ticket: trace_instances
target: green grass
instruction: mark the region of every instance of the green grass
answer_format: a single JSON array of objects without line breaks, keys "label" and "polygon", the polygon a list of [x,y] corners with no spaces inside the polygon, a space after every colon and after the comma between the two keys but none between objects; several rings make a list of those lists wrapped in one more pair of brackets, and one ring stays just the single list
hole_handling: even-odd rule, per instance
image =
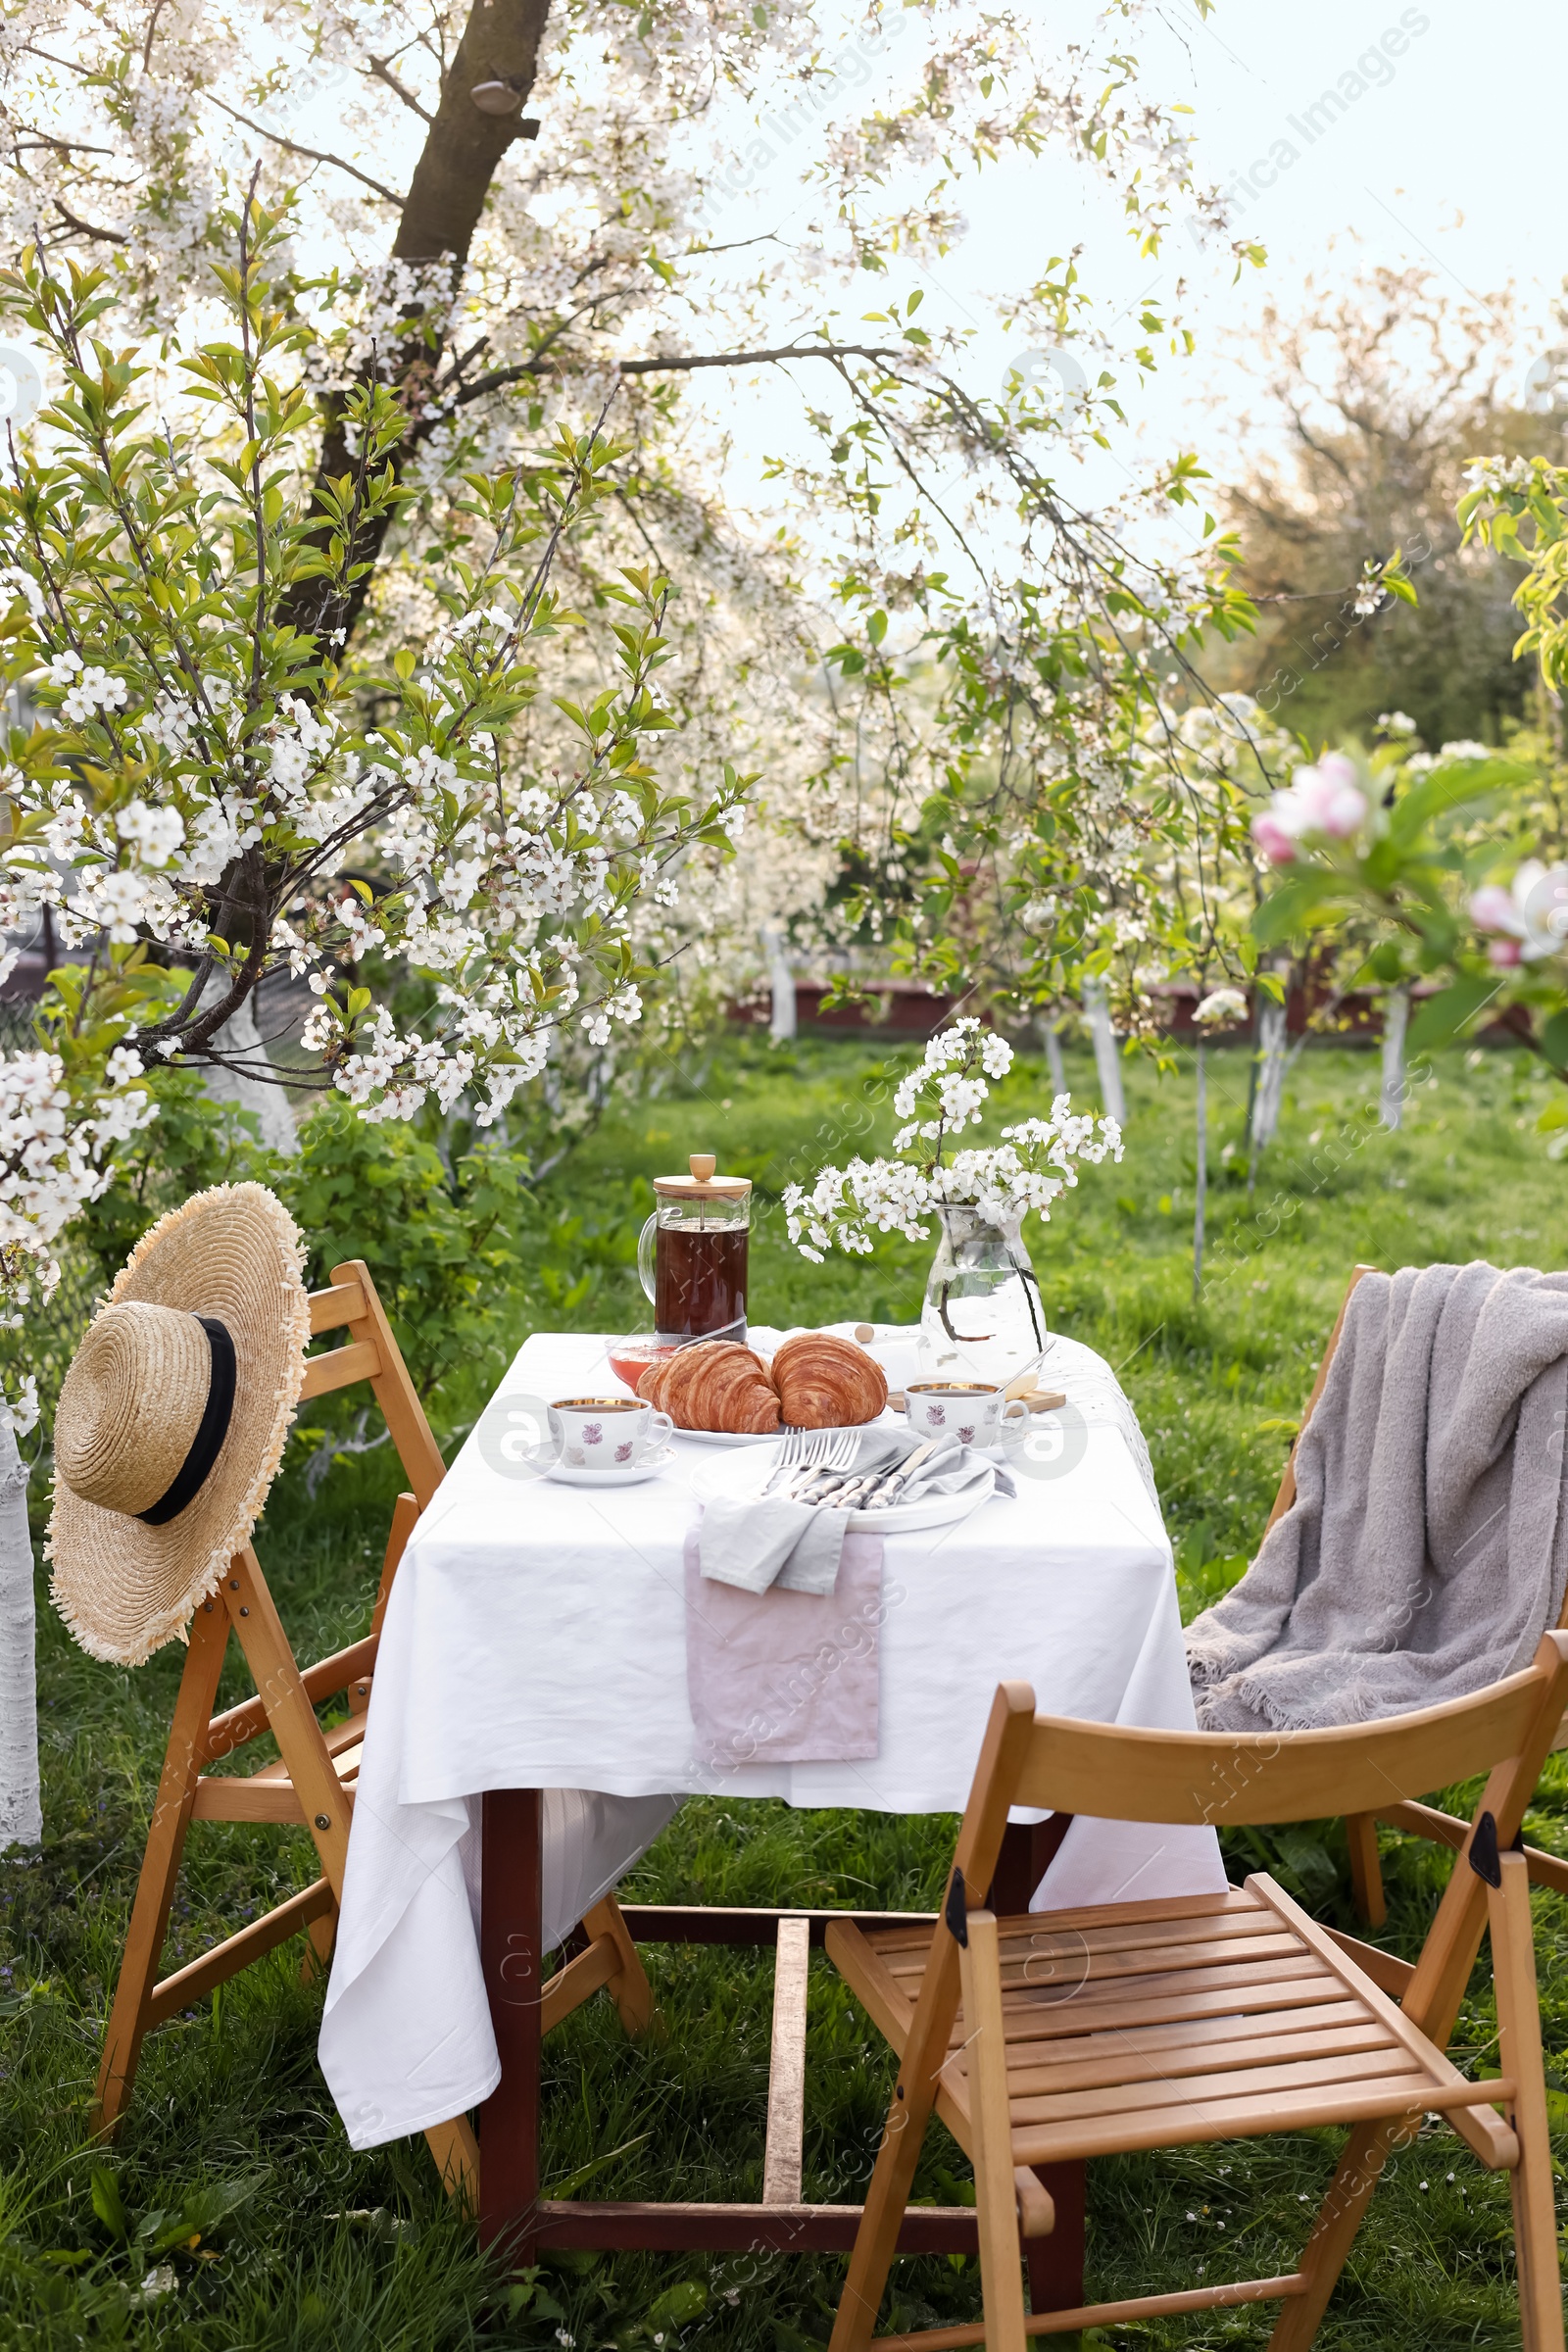
[{"label": "green grass", "polygon": [[[94,2205],[86,2102],[180,1661],[172,1648],[133,1675],[83,1658],[48,1610],[40,1581],[40,1663],[47,1838],[41,1856],[5,1864],[0,1987],[0,2344],[331,2348],[530,2346],[700,2342],[717,2352],[785,2352],[825,2339],[842,2265],[829,2261],[622,2257],[553,2267],[529,2289],[498,2283],[440,2201],[421,2142],[354,2156],[314,2065],[320,1988],[301,1984],[295,1944],[150,2039],[132,2112]],[[1367,1116],[1375,1060],[1340,1051],[1311,1054],[1294,1069],[1283,1127],[1250,1204],[1234,1153],[1211,1190],[1209,1280],[1192,1297],[1192,1079],[1132,1067],[1127,1159],[1085,1180],[1031,1245],[1052,1325],[1099,1348],[1120,1371],[1151,1442],[1189,1615],[1240,1572],[1272,1495],[1294,1423],[1350,1265],[1469,1257],[1561,1265],[1568,1179],[1533,1129],[1545,1090],[1513,1055],[1446,1056],[1394,1137]],[[618,1106],[541,1191],[524,1289],[495,1309],[499,1355],[539,1325],[630,1330],[646,1319],[632,1260],[651,1175],[709,1148],[759,1184],[753,1309],[759,1321],[916,1316],[929,1249],[898,1243],[865,1259],[811,1267],[787,1249],[776,1198],[787,1178],[887,1138],[891,1088],[876,1048],[833,1041],[783,1054],[730,1040],[641,1103]],[[592,2002],[547,2043],[547,2180],[558,2183],[630,2140],[639,2144],[595,2173],[592,2193],[744,2198],[759,2193],[770,1973],[743,1955],[668,1947],[648,1955],[669,2038],[627,2046],[607,2002]],[[1507,2188],[1436,2130],[1394,2160],[1319,2341],[1360,2349],[1516,2345]],[[1325,2134],[1101,2164],[1091,2178],[1090,2291],[1106,2294],[1290,2268],[1336,2144]],[[705,1800],[687,1805],[627,1887],[640,1898],[928,1905],[941,1886],[952,1823]],[[365,1629],[393,1480],[385,1453],[336,1461],[314,1500],[296,1467],[273,1494],[260,1547],[301,1654],[339,1645]],[[807,2196],[855,2196],[876,2141],[889,2081],[885,2053],[825,1963],[812,1964]],[[180,1959],[314,1875],[309,1846],[284,1833],[205,1826],[194,1833],[170,1946]],[[1342,1846],[1332,1830],[1265,1840],[1264,1858],[1324,1918],[1348,1921]],[[1387,1836],[1392,1943],[1413,1948],[1446,1866],[1433,1849]],[[1568,2082],[1568,1915],[1538,1896],[1546,2037],[1554,2083]],[[973,2265],[909,2262],[896,2274],[903,2324],[978,2312]],[[1114,2330],[1108,2341],[1151,2347],[1262,2345],[1267,2317],[1242,2312]],[[1224,1054],[1212,1059],[1213,1153],[1240,1137],[1247,1064]],[[1568,1761],[1553,1762],[1531,1835],[1568,1851]],[[456,1438],[483,1403],[480,1375],[458,1369],[437,1400],[444,1438]],[[918,2193],[961,2195],[967,2170],[954,2145],[933,2132]],[[1483,2065],[1494,2022],[1480,1971],[1457,2039]],[[1032,1065],[1010,1082],[1011,1108],[1046,1091]],[[167,2293],[143,2292],[148,2265],[174,2276]],[[1081,1100],[1094,1097],[1090,1069],[1069,1072]]]}]

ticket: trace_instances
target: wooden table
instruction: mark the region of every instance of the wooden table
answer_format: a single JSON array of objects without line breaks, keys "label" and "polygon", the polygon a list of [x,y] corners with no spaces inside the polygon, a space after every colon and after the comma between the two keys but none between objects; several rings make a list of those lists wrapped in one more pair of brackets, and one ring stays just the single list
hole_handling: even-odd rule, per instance
[{"label": "wooden table", "polygon": [[[480,2239],[514,2267],[526,2268],[544,2252],[568,2248],[653,2251],[849,2253],[862,2211],[858,2205],[806,2205],[800,2199],[806,1957],[833,1917],[853,1917],[865,1930],[894,1924],[894,1915],[710,1906],[626,1905],[624,1918],[638,1942],[774,1946],[777,1956],[763,2202],[680,2204],[540,2198],[540,2059],[547,1990],[542,1971],[540,1791],[507,1788],[483,1796],[481,1960],[502,2070],[500,2084],[480,2110]],[[1055,2206],[1055,2229],[1049,2236],[1024,2241],[1033,2310],[1077,2310],[1084,2301],[1084,2166],[1070,2163],[1036,2168]],[[1000,1914],[1023,1913],[1069,1825],[1066,1816],[1029,1827],[1009,1826],[989,1901]],[[978,2241],[973,2208],[910,2208],[898,2241],[904,2254],[975,2254]]]}]

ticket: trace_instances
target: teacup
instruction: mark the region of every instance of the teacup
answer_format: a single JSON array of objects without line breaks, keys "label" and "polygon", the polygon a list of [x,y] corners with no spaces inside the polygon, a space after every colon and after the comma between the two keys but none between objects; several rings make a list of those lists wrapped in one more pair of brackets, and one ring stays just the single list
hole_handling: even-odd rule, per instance
[{"label": "teacup", "polygon": [[1028,1407],[1021,1398],[1008,1399],[1003,1387],[997,1384],[949,1381],[911,1382],[906,1389],[906,1413],[910,1426],[926,1440],[954,1436],[962,1444],[989,1446],[999,1444],[1004,1423],[1029,1419]]},{"label": "teacup", "polygon": [[648,1453],[661,1451],[673,1434],[671,1417],[635,1398],[589,1396],[558,1399],[550,1404],[550,1424],[561,1461],[567,1467],[601,1469],[612,1475],[637,1467]]}]

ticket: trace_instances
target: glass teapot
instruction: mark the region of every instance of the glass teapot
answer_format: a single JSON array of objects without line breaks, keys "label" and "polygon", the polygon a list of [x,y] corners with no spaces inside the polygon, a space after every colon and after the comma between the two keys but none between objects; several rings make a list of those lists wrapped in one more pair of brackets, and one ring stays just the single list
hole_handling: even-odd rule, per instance
[{"label": "glass teapot", "polygon": [[653,1305],[658,1342],[669,1344],[716,1336],[745,1343],[752,1181],[718,1176],[713,1154],[693,1154],[689,1160],[689,1174],[655,1177],[656,1207],[639,1236],[639,1277]]}]

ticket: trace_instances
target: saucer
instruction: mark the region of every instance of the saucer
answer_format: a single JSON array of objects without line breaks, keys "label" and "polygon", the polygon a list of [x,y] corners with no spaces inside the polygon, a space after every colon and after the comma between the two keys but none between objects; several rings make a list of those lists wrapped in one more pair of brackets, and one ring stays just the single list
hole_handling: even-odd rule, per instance
[{"label": "saucer", "polygon": [[627,1487],[643,1482],[670,1467],[675,1459],[673,1448],[667,1446],[659,1452],[645,1455],[636,1463],[623,1466],[573,1466],[558,1460],[545,1471],[546,1477],[559,1483],[597,1489]]}]

